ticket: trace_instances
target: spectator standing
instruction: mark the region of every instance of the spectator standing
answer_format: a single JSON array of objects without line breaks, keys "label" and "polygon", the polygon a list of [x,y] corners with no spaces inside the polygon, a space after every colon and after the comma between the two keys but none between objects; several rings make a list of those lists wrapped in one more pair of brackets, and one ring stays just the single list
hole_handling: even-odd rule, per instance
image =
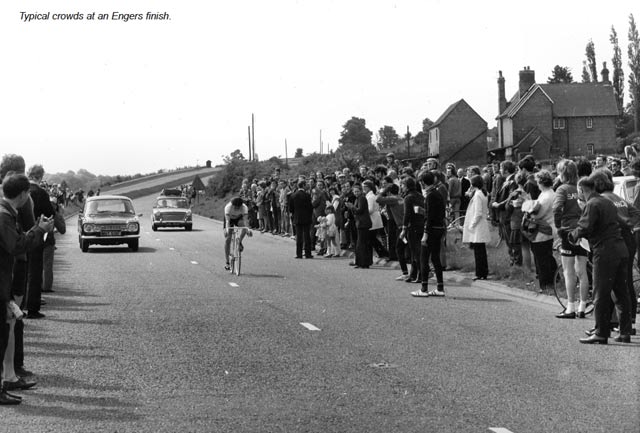
[{"label": "spectator standing", "polygon": [[375,188],[373,181],[367,179],[362,185],[363,193],[366,197],[369,214],[371,221],[371,227],[369,231],[370,243],[371,247],[375,250],[379,258],[388,258],[389,254],[382,242],[379,240],[379,236],[384,236],[384,227],[382,217],[379,208],[379,206],[376,201]]},{"label": "spectator standing", "polygon": [[313,258],[311,251],[310,227],[312,223],[313,211],[310,194],[306,190],[306,181],[303,180],[298,182],[298,190],[291,194],[289,203],[292,216],[292,221],[295,228],[296,244],[296,254],[295,258],[302,259],[303,249],[306,258]]},{"label": "spectator standing", "polygon": [[482,177],[477,175],[471,178],[471,199],[467,211],[463,231],[462,243],[468,243],[474,252],[475,264],[475,276],[472,280],[486,280],[488,275],[488,265],[486,249],[486,245],[491,239],[487,218],[488,210],[488,194],[484,187],[484,181]]},{"label": "spectator standing", "polygon": [[[550,173],[546,170],[541,170],[534,176],[538,186],[536,187],[541,193],[529,205],[534,214],[537,227],[535,235],[530,238],[532,251],[534,256],[536,269],[541,291],[550,291],[553,287],[555,273],[557,269],[557,264],[553,256],[553,230],[554,224],[553,209],[554,193],[552,189],[553,179]],[[533,197],[530,191],[527,191],[528,180],[524,189]]]},{"label": "spectator standing", "polygon": [[364,195],[360,184],[354,184],[353,189],[355,200],[354,204],[347,205],[353,210],[356,226],[358,232],[355,251],[355,261],[349,264],[357,268],[369,268],[372,263],[372,251],[370,243],[370,237],[369,232],[372,226],[367,199]]},{"label": "spectator standing", "polygon": [[[446,234],[445,211],[445,201],[437,188],[436,179],[436,175],[430,171],[424,170],[419,174],[419,179],[425,193],[424,204],[425,214],[422,238],[421,239],[421,254],[420,258],[421,274],[421,289],[410,293],[415,297],[423,297],[427,296],[440,297],[444,296],[443,268],[440,262],[440,249],[442,244],[441,239]],[[433,264],[435,274],[437,282],[437,289],[428,291],[429,267],[429,261]]]},{"label": "spectator standing", "polygon": [[[55,249],[55,240],[54,231],[48,234],[43,247],[43,281],[42,292],[47,293],[54,292],[53,287],[53,268]],[[57,202],[52,201],[52,206],[54,210],[54,214],[53,218],[55,230],[59,233],[64,235],[66,232],[66,224],[63,210]]]},{"label": "spectator standing", "polygon": [[451,215],[452,219],[457,219],[460,215],[461,204],[462,188],[461,181],[457,174],[455,165],[452,162],[447,165],[447,174],[448,178],[447,180],[449,195],[449,201],[451,209]]},{"label": "spectator standing", "polygon": [[509,250],[509,254],[512,259],[511,265],[522,266],[524,262],[523,255],[523,248],[529,253],[527,262],[528,264],[527,271],[534,272],[531,268],[530,251],[529,243],[527,238],[522,236],[522,222],[523,218],[522,205],[524,201],[531,200],[530,196],[523,190],[526,183],[526,176],[522,173],[518,173],[515,178],[516,189],[512,191],[506,201],[505,210],[506,219],[510,229],[508,242]]},{"label": "spectator standing", "polygon": [[[513,240],[518,242],[517,255],[516,250],[511,244],[511,227],[512,227],[510,215],[507,209],[508,203],[514,199],[511,195],[513,191],[517,189],[518,186],[515,180],[515,173],[516,167],[512,161],[503,161],[500,165],[500,174],[495,177],[500,181],[493,186],[495,186],[491,206],[493,212],[493,218],[497,219],[500,236],[505,240],[509,253],[511,264],[522,265],[522,255],[520,243],[521,236],[517,235]],[[519,230],[521,224],[517,224]],[[522,215],[519,208],[518,213]],[[500,187],[497,186],[500,182]]]},{"label": "spectator standing", "polygon": [[331,205],[325,209],[326,217],[326,229],[327,251],[326,258],[336,257],[340,257],[340,252],[337,240],[338,232],[337,227],[335,221],[335,214],[334,207]]},{"label": "spectator standing", "polygon": [[[44,250],[43,245],[39,245],[30,251],[28,255],[28,278],[26,300],[26,307],[28,312],[25,318],[32,319],[40,319],[46,316],[40,312],[41,304],[41,295],[43,280],[43,268]],[[45,171],[41,165],[34,165],[29,169],[30,189],[30,193],[34,206],[34,216],[37,221],[43,216],[48,219],[53,217],[54,211],[47,192],[39,186]]]},{"label": "spectator standing", "polygon": [[[42,246],[44,234],[51,231],[53,227],[53,221],[39,218],[38,222],[25,233],[18,229],[18,209],[22,208],[30,199],[30,182],[24,174],[15,174],[10,172],[4,178],[2,184],[3,197],[0,201],[0,325],[0,360],[5,360],[5,352],[9,343],[10,327],[8,313],[9,302],[13,300],[11,292],[13,281],[14,258],[17,255]],[[4,380],[0,392],[0,405],[11,405],[20,404],[21,398],[13,395],[8,392],[14,389],[23,389],[34,386],[36,382],[27,382],[20,378],[13,380],[5,370],[6,363],[2,361],[0,368],[0,374]]]},{"label": "spectator standing", "polygon": [[[557,164],[558,177],[561,181],[560,187],[556,188],[553,206],[554,223],[561,240],[560,252],[567,296],[567,308],[555,317],[563,319],[579,317],[584,319],[588,296],[589,286],[587,267],[588,251],[579,245],[573,245],[568,239],[568,234],[577,227],[578,221],[581,215],[581,210],[578,204],[578,196],[577,185],[578,177],[576,164],[572,161],[564,159]],[[575,306],[576,300],[575,291],[577,277],[579,282],[579,304]]]},{"label": "spectator standing", "polygon": [[458,178],[460,179],[461,187],[461,202],[460,211],[461,215],[465,215],[469,200],[467,193],[470,186],[470,182],[468,177],[466,177],[466,170],[463,168],[459,168],[457,172]]},{"label": "spectator standing", "polygon": [[620,232],[617,212],[614,204],[596,192],[594,177],[605,175],[601,173],[595,173],[587,178],[580,179],[578,183],[579,198],[587,201],[576,229],[569,233],[569,240],[576,244],[579,238],[587,238],[593,253],[593,282],[595,313],[595,332],[587,338],[579,339],[582,344],[607,344],[610,333],[609,321],[610,313],[611,291],[615,294],[615,302],[620,324],[620,334],[615,341],[629,343],[631,330],[631,316],[626,282],[628,253]]},{"label": "spectator standing", "polygon": [[406,177],[402,182],[404,198],[404,219],[400,238],[406,238],[408,242],[410,254],[410,272],[406,282],[411,283],[422,282],[420,267],[421,239],[424,227],[424,218],[425,212],[424,203],[424,199],[420,193],[418,193],[415,179],[412,177]]},{"label": "spectator standing", "polygon": [[[390,220],[393,220],[397,227],[402,227],[404,216],[404,203],[403,199],[399,194],[399,188],[397,184],[392,183],[385,186],[376,196],[376,202],[385,207],[390,215]],[[409,276],[407,264],[408,246],[408,241],[406,237],[402,238],[398,237],[395,241],[396,249],[396,254],[402,273],[396,280],[406,280]]]}]

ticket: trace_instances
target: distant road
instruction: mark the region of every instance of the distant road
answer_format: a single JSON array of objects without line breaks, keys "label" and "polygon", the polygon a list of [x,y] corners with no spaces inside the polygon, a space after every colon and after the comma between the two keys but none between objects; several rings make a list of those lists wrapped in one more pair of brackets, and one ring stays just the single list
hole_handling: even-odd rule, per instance
[{"label": "distant road", "polygon": [[165,184],[175,180],[177,184],[181,181],[179,180],[191,176],[192,180],[195,175],[199,175],[206,186],[206,179],[207,179],[216,172],[221,170],[221,167],[214,167],[212,168],[203,168],[200,170],[196,170],[187,173],[183,172],[178,172],[159,177],[155,177],[146,181],[129,185],[125,185],[104,191],[105,194],[119,195],[131,192]]}]

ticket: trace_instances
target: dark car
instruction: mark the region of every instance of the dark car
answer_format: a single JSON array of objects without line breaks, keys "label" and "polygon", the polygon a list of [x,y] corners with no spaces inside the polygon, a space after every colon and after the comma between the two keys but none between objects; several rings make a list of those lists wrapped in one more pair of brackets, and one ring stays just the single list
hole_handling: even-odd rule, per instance
[{"label": "dark car", "polygon": [[182,191],[181,189],[173,188],[165,188],[161,191],[160,195],[163,196],[170,196],[181,197],[182,195]]},{"label": "dark car", "polygon": [[188,231],[192,231],[192,212],[189,206],[188,199],[183,197],[167,196],[161,196],[156,199],[151,216],[151,224],[154,231],[161,227],[183,227]]},{"label": "dark car", "polygon": [[82,251],[87,252],[91,244],[110,245],[127,244],[132,251],[137,251],[139,247],[140,225],[138,217],[143,214],[135,215],[132,199],[123,196],[104,195],[106,196],[94,196],[86,199],[82,210],[78,217],[78,224],[79,244]]}]

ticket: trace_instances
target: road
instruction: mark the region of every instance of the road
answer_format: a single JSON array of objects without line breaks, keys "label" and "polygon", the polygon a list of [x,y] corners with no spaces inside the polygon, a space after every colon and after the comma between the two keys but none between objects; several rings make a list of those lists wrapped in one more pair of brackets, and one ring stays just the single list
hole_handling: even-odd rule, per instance
[{"label": "road", "polygon": [[634,336],[631,345],[588,346],[577,343],[593,320],[556,320],[557,307],[473,285],[466,278],[447,286],[447,298],[412,298],[408,293],[417,286],[394,281],[397,271],[382,267],[368,270],[352,269],[344,259],[295,260],[292,240],[258,233],[245,241],[242,276],[236,278],[224,270],[222,229],[220,223],[197,216],[193,231],[171,230],[151,231],[149,221],[152,198],[136,199],[136,211],[144,213],[140,251],[134,254],[123,247],[93,247],[85,254],[78,247],[74,220],[69,222],[67,235],[58,236],[55,293],[47,296],[46,319],[26,321],[26,364],[38,374],[38,388],[25,392],[23,405],[1,409],[0,431],[15,432],[509,432],[640,432],[640,339]]}]

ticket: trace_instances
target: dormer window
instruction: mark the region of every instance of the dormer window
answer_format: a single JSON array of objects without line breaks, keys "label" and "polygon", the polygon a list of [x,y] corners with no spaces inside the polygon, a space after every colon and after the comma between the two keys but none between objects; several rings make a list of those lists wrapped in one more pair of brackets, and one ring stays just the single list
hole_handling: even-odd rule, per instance
[{"label": "dormer window", "polygon": [[553,121],[553,129],[565,129],[566,125],[565,120],[564,118],[554,118]]},{"label": "dormer window", "polygon": [[586,120],[586,128],[589,129],[593,129],[593,118],[591,117],[587,117]]}]

